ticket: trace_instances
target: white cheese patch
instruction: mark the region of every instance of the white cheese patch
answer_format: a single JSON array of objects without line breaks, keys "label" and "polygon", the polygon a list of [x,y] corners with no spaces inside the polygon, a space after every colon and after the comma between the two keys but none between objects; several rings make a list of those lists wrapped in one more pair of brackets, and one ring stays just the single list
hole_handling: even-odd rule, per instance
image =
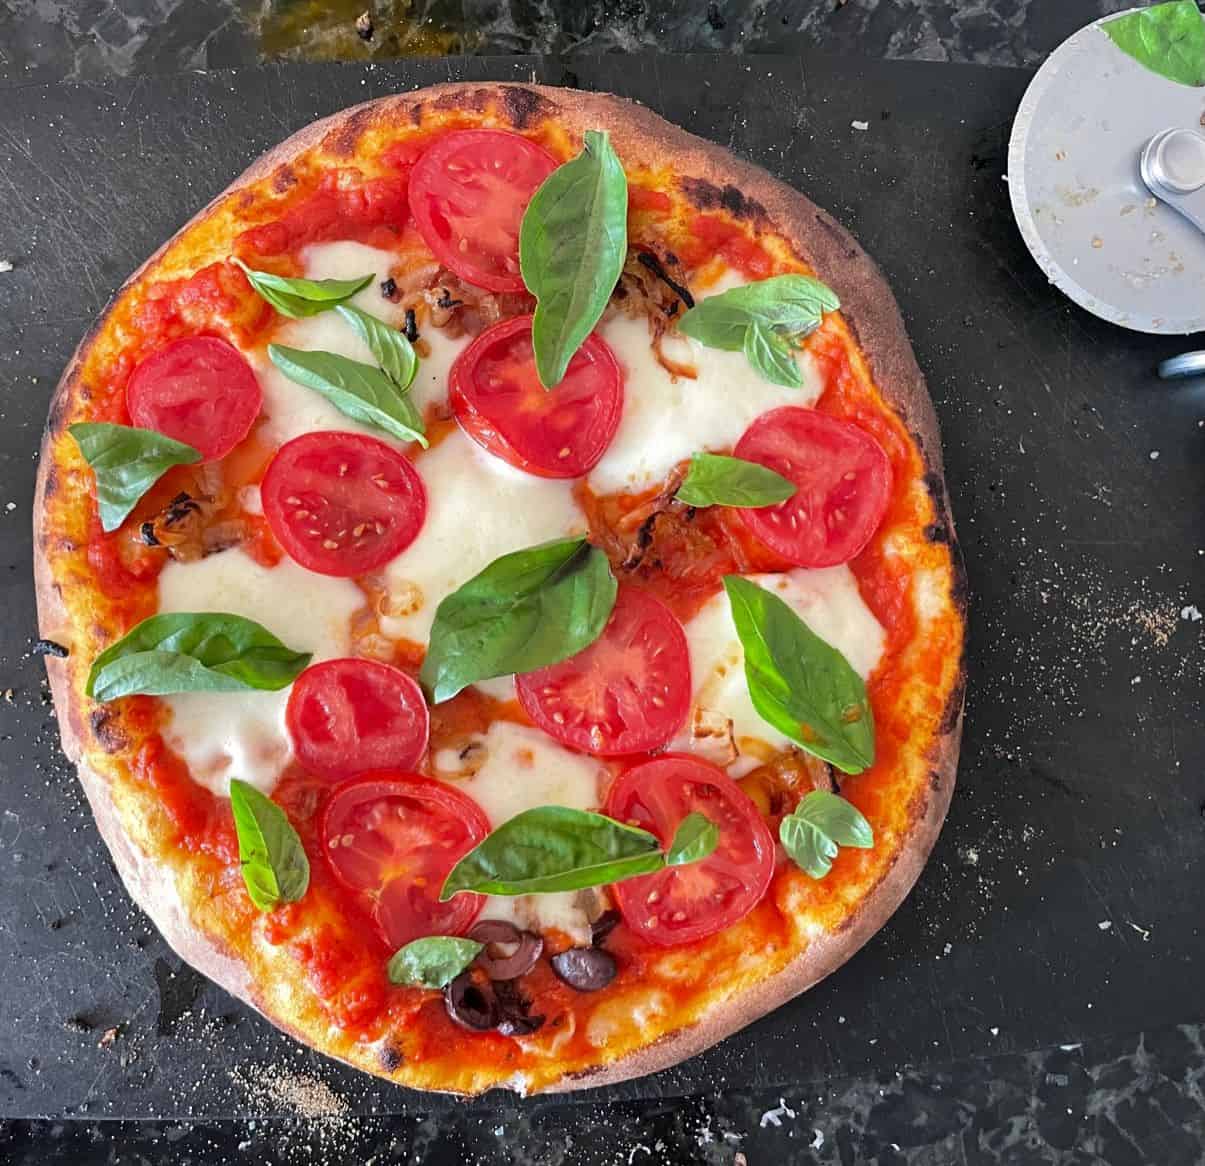
[{"label": "white cheese patch", "polygon": [[[579,809],[597,809],[607,770],[595,759],[568,751],[537,730],[520,724],[495,721],[480,741],[483,752],[474,752],[472,759],[477,771],[469,778],[456,782],[456,787],[475,800],[495,828],[524,810],[543,805],[556,805]],[[590,918],[586,907],[594,897],[588,892],[568,892],[514,897],[490,896],[481,918],[510,920],[520,927],[537,930],[556,928],[571,936],[576,944],[590,943]],[[446,779],[453,775],[440,769],[440,776]]]},{"label": "white cheese patch", "polygon": [[448,374],[455,360],[471,341],[468,335],[452,340],[442,330],[428,326],[420,332],[420,342],[426,346],[427,353],[420,358],[418,369],[410,392],[416,406],[423,412],[430,405],[444,406],[448,398]]},{"label": "white cheese patch", "polygon": [[[717,717],[730,719],[739,756],[732,770],[738,774],[748,771],[791,743],[789,739],[760,718],[753,705],[745,678],[743,650],[734,625],[726,592],[721,591],[711,598],[685,626],[690,654],[693,691],[692,718],[705,711],[709,722]],[[752,581],[778,594],[800,617],[814,633],[841,652],[862,678],[867,678],[881,659],[885,643],[885,632],[862,599],[854,575],[846,565],[821,569],[797,569],[783,574],[746,576]],[[686,737],[675,743],[677,747],[690,747],[691,742]]]},{"label": "white cheese patch", "polygon": [[[350,617],[364,602],[363,594],[351,581],[313,574],[286,558],[273,568],[263,567],[236,547],[191,563],[169,562],[159,577],[159,612],[227,612],[257,621],[293,650],[314,652],[315,661],[345,655],[350,651]],[[185,693],[163,698],[172,715],[163,737],[188,765],[195,780],[225,797],[231,777],[239,777],[269,794],[292,752],[284,721],[289,689],[274,692],[222,693]]]},{"label": "white cheese patch", "polygon": [[[709,349],[682,335],[663,341],[665,354],[696,369],[698,378],[674,377],[656,360],[646,320],[616,314],[598,329],[625,370],[625,405],[619,428],[608,450],[589,475],[589,484],[596,493],[636,492],[660,483],[675,465],[701,450],[729,450],[754,420],[766,411],[786,405],[811,406],[824,388],[813,360],[804,352],[797,357],[805,382],[799,390],[766,382],[749,364],[743,353]],[[706,294],[713,294],[744,282],[729,276],[716,283]]]},{"label": "white cheese patch", "polygon": [[356,279],[371,273],[374,279],[349,300],[351,304],[388,322],[402,323],[404,309],[381,296],[379,284],[389,277],[391,270],[398,262],[398,256],[389,251],[350,241],[337,241],[310,245],[301,252],[301,259],[306,278],[314,279]]},{"label": "white cheese patch", "polygon": [[428,509],[423,527],[415,541],[385,567],[385,582],[392,595],[409,597],[409,614],[381,618],[381,631],[387,636],[427,643],[438,602],[501,555],[555,538],[585,532],[585,519],[572,494],[571,481],[543,479],[518,471],[483,450],[457,429],[415,462],[427,488]]}]

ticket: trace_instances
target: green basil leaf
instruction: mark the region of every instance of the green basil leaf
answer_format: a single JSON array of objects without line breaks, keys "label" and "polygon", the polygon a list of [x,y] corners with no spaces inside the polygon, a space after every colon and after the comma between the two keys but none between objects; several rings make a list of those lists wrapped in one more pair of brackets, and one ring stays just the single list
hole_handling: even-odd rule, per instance
[{"label": "green basil leaf", "polygon": [[813,879],[821,879],[828,874],[841,846],[869,849],[874,845],[873,829],[861,812],[849,802],[829,791],[815,790],[804,796],[793,812],[782,820],[779,831],[780,839],[789,857]]},{"label": "green basil leaf", "polygon": [[147,618],[95,658],[86,685],[86,693],[100,702],[134,694],[163,695],[191,691],[219,691],[278,690],[288,685],[309,664],[310,654],[292,651],[260,624],[236,615],[221,613],[164,613]]},{"label": "green basil leaf", "polygon": [[110,532],[119,527],[145,493],[174,465],[197,463],[201,455],[195,448],[150,430],[109,423],[84,423],[71,424],[68,430],[95,474],[99,515],[103,531]]},{"label": "green basil leaf", "polygon": [[1117,46],[1149,70],[1180,84],[1197,87],[1205,85],[1205,21],[1194,0],[1175,0],[1116,17],[1103,25],[1104,30]]},{"label": "green basil leaf", "polygon": [[676,830],[670,846],[665,856],[666,866],[686,865],[706,858],[715,851],[719,840],[719,828],[701,813],[691,812],[681,822]]},{"label": "green basil leaf", "polygon": [[328,310],[348,299],[369,284],[375,277],[375,272],[353,279],[333,279],[313,280],[302,278],[290,278],[251,269],[241,259],[233,258],[233,262],[242,269],[253,289],[267,302],[280,313],[291,318],[306,318]]},{"label": "green basil leaf", "polygon": [[743,351],[750,365],[767,381],[788,387],[801,388],[803,383],[802,373],[789,343],[769,328],[756,324],[750,326],[745,333]]},{"label": "green basil leaf", "polygon": [[268,354],[274,365],[289,379],[322,395],[345,415],[380,429],[401,441],[416,441],[427,447],[422,418],[410,397],[381,369],[329,352],[304,350],[269,343]]},{"label": "green basil leaf", "polygon": [[874,724],[865,684],[841,653],[815,634],[785,602],[771,592],[741,577],[730,575],[723,578],[736,628],[744,650],[746,678],[754,707],[763,720],[798,743],[803,749],[832,763],[846,773],[860,773],[874,761]]},{"label": "green basil leaf", "polygon": [[387,971],[390,982],[397,985],[438,989],[442,989],[470,965],[483,948],[484,944],[465,938],[446,936],[431,936],[414,940],[399,949],[389,960]]},{"label": "green basil leaf", "polygon": [[532,338],[538,376],[546,389],[557,385],[564,377],[569,361],[596,325],[611,296],[627,257],[627,178],[605,132],[586,131],[583,153],[557,168],[535,192],[523,217],[520,234],[520,267],[526,287],[537,299]]},{"label": "green basil leaf", "polygon": [[474,682],[496,676],[528,672],[564,660],[593,643],[602,632],[616,600],[617,584],[605,554],[579,537],[553,541],[501,556],[438,605],[420,678],[438,704]]},{"label": "green basil leaf", "polygon": [[523,812],[502,824],[457,863],[446,879],[440,897],[443,902],[462,890],[503,896],[568,891],[610,884],[633,876],[660,870],[665,862],[655,835],[592,812],[557,806],[540,806]]},{"label": "green basil leaf", "polygon": [[353,306],[344,304],[335,309],[338,315],[347,322],[367,345],[383,371],[404,394],[411,386],[418,370],[418,359],[409,341],[403,334],[372,315]]},{"label": "green basil leaf", "polygon": [[257,908],[267,912],[283,902],[293,902],[302,898],[308,888],[310,872],[308,859],[300,839],[282,808],[252,786],[238,779],[231,779],[230,798],[237,834],[242,875],[250,897]]},{"label": "green basil leaf", "polygon": [[693,455],[687,475],[676,493],[676,499],[688,505],[698,507],[721,505],[745,508],[764,507],[782,502],[795,495],[797,487],[791,481],[765,466],[735,457],[700,452]]},{"label": "green basil leaf", "polygon": [[824,313],[840,309],[839,299],[831,289],[816,279],[798,275],[782,275],[731,289],[703,299],[681,317],[678,327],[682,332],[708,347],[731,351],[743,351],[752,366],[770,382],[800,388],[802,377],[791,348],[821,324]]}]

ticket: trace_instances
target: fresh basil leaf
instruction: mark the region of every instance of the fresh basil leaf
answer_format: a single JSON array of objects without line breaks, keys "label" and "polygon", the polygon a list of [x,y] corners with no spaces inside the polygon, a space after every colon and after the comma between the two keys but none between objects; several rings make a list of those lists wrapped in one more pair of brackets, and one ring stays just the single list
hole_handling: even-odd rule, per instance
[{"label": "fresh basil leaf", "polygon": [[862,772],[874,761],[874,724],[865,684],[841,653],[815,634],[785,602],[771,592],[740,576],[728,575],[724,580],[736,629],[744,650],[746,678],[752,702],[760,717],[808,751],[851,774]]},{"label": "fresh basil leaf", "polygon": [[167,470],[176,465],[196,463],[202,457],[196,448],[150,430],[109,423],[82,423],[72,424],[67,428],[95,475],[98,507],[102,528],[106,533],[118,529],[141,498]]},{"label": "fresh basil leaf", "polygon": [[592,812],[557,806],[541,806],[521,813],[502,824],[457,863],[445,881],[440,897],[443,902],[462,890],[503,896],[568,891],[608,884],[661,869],[665,862],[655,835]]},{"label": "fresh basil leaf", "polygon": [[803,385],[802,373],[789,343],[768,327],[755,324],[746,329],[743,352],[750,365],[767,381],[788,387],[799,388]]},{"label": "fresh basil leaf", "polygon": [[302,898],[308,888],[310,873],[309,862],[300,839],[282,808],[252,786],[238,779],[231,779],[230,797],[238,841],[241,870],[248,893],[256,907],[265,912],[284,902],[293,902]]},{"label": "fresh basil leaf", "polygon": [[580,537],[552,541],[500,557],[446,598],[438,606],[420,678],[438,704],[474,682],[496,676],[528,672],[564,660],[588,646],[602,633],[615,602],[617,584],[605,554]]},{"label": "fresh basil leaf", "polygon": [[390,982],[397,985],[438,989],[442,989],[470,965],[483,948],[483,944],[466,938],[447,936],[431,936],[414,940],[399,949],[389,960],[387,971]]},{"label": "fresh basil leaf", "polygon": [[665,856],[665,865],[676,866],[690,864],[706,858],[715,851],[719,840],[719,828],[701,813],[691,812],[680,823],[676,830],[670,846]]},{"label": "fresh basil leaf", "polygon": [[693,455],[687,475],[676,493],[676,499],[688,505],[698,507],[717,505],[751,508],[773,505],[784,501],[795,495],[797,487],[791,481],[765,466],[735,457],[700,452]]},{"label": "fresh basil leaf", "polygon": [[306,318],[328,310],[348,299],[369,284],[375,277],[374,272],[354,279],[333,279],[313,280],[302,278],[290,278],[251,269],[241,259],[233,258],[233,262],[242,269],[253,289],[267,302],[280,313],[291,318]]},{"label": "fresh basil leaf", "polygon": [[789,857],[813,879],[821,879],[828,874],[841,846],[869,849],[874,845],[873,830],[867,820],[856,807],[836,794],[823,790],[814,790],[802,798],[795,810],[780,822],[779,836]]},{"label": "fresh basil leaf", "polygon": [[375,426],[401,441],[416,441],[427,448],[423,419],[411,399],[382,369],[335,354],[323,351],[308,351],[270,343],[267,354],[275,366],[289,379],[322,395],[341,412],[355,420]]},{"label": "fresh basil leaf", "polygon": [[524,213],[520,234],[520,267],[526,287],[538,299],[531,334],[540,383],[551,389],[563,379],[570,360],[600,319],[622,271],[627,251],[627,179],[605,132],[587,130],[582,154],[557,168],[536,191]]},{"label": "fresh basil leaf", "polygon": [[1149,70],[1180,84],[1197,87],[1205,85],[1205,22],[1195,0],[1174,0],[1116,17],[1103,25],[1104,30],[1117,46]]},{"label": "fresh basil leaf", "polygon": [[335,309],[338,315],[347,322],[366,344],[383,371],[404,394],[411,386],[418,370],[418,359],[408,339],[400,332],[370,314],[350,305],[342,304]]},{"label": "fresh basil leaf", "polygon": [[801,275],[782,275],[731,289],[703,299],[681,317],[678,329],[705,346],[730,351],[743,351],[752,366],[770,382],[799,388],[804,382],[791,348],[821,324],[824,313],[837,310],[841,304],[834,292],[818,280]]},{"label": "fresh basil leaf", "polygon": [[87,694],[100,702],[134,694],[161,695],[191,691],[232,692],[254,690],[278,690],[288,685],[309,664],[310,654],[294,652],[258,623],[230,613],[164,613],[147,618],[94,659],[86,686]]}]

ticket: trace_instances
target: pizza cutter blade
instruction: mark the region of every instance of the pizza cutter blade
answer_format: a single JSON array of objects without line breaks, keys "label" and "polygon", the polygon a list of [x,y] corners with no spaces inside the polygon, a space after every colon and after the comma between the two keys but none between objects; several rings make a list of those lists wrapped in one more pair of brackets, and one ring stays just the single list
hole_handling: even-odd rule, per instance
[{"label": "pizza cutter blade", "polygon": [[1205,330],[1205,135],[1205,89],[1180,85],[1151,72],[1113,44],[1099,20],[1075,33],[1048,58],[1027,90],[1014,123],[1009,149],[1008,180],[1013,211],[1026,244],[1051,281],[1081,306],[1106,320],[1146,333],[1183,334]]}]

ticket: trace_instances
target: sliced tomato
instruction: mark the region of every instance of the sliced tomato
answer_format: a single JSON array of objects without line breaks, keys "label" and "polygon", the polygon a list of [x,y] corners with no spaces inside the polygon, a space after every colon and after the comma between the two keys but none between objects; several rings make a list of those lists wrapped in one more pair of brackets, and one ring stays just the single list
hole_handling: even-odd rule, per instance
[{"label": "sliced tomato", "polygon": [[605,811],[608,816],[650,831],[667,847],[681,821],[691,812],[700,812],[719,828],[717,850],[701,861],[622,881],[611,888],[623,917],[636,934],[657,945],[669,946],[691,942],[729,927],[750,912],[766,893],[774,870],[774,838],[753,802],[721,768],[687,755],[669,754],[625,771],[610,790]]},{"label": "sliced tomato", "polygon": [[321,431],[304,434],[282,445],[264,475],[261,490],[263,510],[273,533],[289,556],[309,570],[328,576],[353,577],[381,566],[410,545],[423,525],[427,506],[425,487],[414,466],[400,452],[372,437],[344,432]]},{"label": "sliced tomato", "polygon": [[668,608],[650,594],[636,588],[620,586],[613,612],[601,636],[592,645],[566,660],[516,678],[516,690],[523,708],[538,727],[563,744],[600,756],[617,756],[646,751],[665,745],[682,726],[689,710],[691,694],[689,651],[682,626]]},{"label": "sliced tomato", "polygon": [[759,540],[797,566],[824,567],[847,563],[865,547],[883,519],[890,499],[892,476],[888,456],[873,437],[852,423],[804,408],[784,407],[763,414],[746,431],[734,449],[735,456],[767,466],[795,483],[798,489],[791,498],[774,506],[738,511],[741,519]]},{"label": "sliced tomato", "polygon": [[623,409],[623,373],[608,344],[592,333],[573,357],[560,384],[546,391],[538,379],[531,337],[532,317],[524,315],[499,322],[482,333],[457,359],[449,374],[450,401],[460,427],[480,445],[517,468],[541,477],[566,478],[582,476],[598,462],[614,437]]},{"label": "sliced tomato", "polygon": [[439,781],[413,774],[389,771],[369,775],[338,788],[328,804],[322,819],[322,848],[337,879],[363,897],[386,942],[395,949],[423,935],[458,934],[467,929],[484,905],[484,897],[466,891],[441,904],[439,896],[444,880],[459,859],[489,834],[489,822],[479,806],[463,793]]},{"label": "sliced tomato", "polygon": [[262,390],[250,365],[232,345],[218,337],[198,336],[176,339],[155,350],[135,367],[126,386],[126,404],[134,426],[152,430],[197,448],[205,462],[222,458],[244,438],[262,409]]},{"label": "sliced tomato", "polygon": [[426,750],[429,727],[428,707],[419,684],[408,674],[384,663],[360,658],[344,658],[325,661],[305,669],[292,685],[286,712],[286,722],[298,761],[309,772],[334,783],[366,772],[392,767],[408,770],[416,766]]},{"label": "sliced tomato", "polygon": [[519,264],[519,235],[522,217],[534,192],[557,166],[557,160],[535,143],[520,135],[498,130],[480,129],[454,132],[439,139],[424,152],[414,166],[409,179],[409,206],[424,240],[442,264],[472,284],[496,292],[522,291],[524,286]]}]

